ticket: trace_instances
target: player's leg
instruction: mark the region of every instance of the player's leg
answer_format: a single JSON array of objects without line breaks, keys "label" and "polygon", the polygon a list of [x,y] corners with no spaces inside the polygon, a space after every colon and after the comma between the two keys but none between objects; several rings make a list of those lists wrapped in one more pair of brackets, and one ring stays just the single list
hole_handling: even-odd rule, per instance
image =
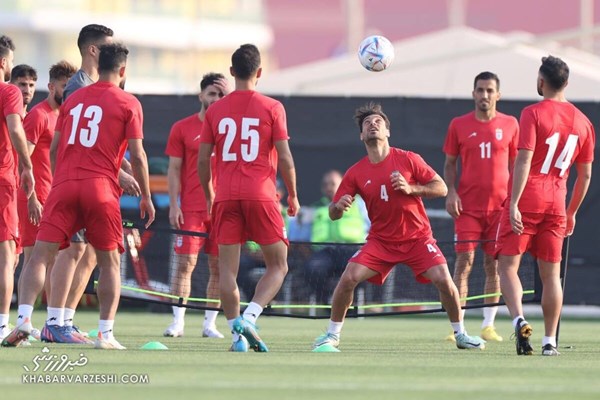
[{"label": "player's leg", "polygon": [[[207,255],[208,260],[209,276],[207,287],[207,298],[217,300],[219,299],[219,283],[220,275],[218,265],[218,257],[212,254]],[[216,326],[216,319],[218,315],[218,310],[206,310],[203,326],[202,336],[212,338],[223,338],[224,336],[218,330]],[[206,304],[209,307],[216,308],[220,307],[220,302],[211,302]]]},{"label": "player's leg", "polygon": [[[500,293],[500,281],[498,273],[497,262],[491,254],[484,253],[484,261],[485,281],[484,292],[486,295]],[[495,318],[498,310],[498,306],[487,306],[483,308],[483,317],[481,337],[487,341],[503,341],[502,337],[498,335],[495,329]],[[484,304],[497,304],[500,299],[499,295],[484,298]]]},{"label": "player's leg", "polygon": [[[453,280],[458,290],[461,308],[466,304],[466,300],[462,300],[468,296],[468,281],[472,268],[474,260],[474,251],[465,251],[461,252],[457,252],[456,256]],[[446,338],[447,341],[455,342],[455,333],[453,330]],[[460,311],[461,315],[461,320],[464,320],[465,310],[461,309]],[[465,246],[464,242],[459,245]],[[459,244],[457,244],[457,249]]]},{"label": "player's leg", "polygon": [[540,277],[543,287],[541,302],[544,317],[545,333],[546,338],[550,338],[552,346],[556,347],[556,332],[563,302],[563,293],[560,281],[560,263],[554,262],[548,262],[538,259],[538,265]]},{"label": "player's leg", "polygon": [[119,350],[126,349],[114,338],[114,322],[119,302],[121,286],[120,265],[120,259],[118,249],[107,251],[96,249],[96,253],[100,275],[98,281],[97,293],[99,301],[100,313],[100,319],[98,329],[98,337],[95,343],[95,348],[108,349],[115,349]]},{"label": "player's leg", "polygon": [[[197,259],[197,254],[178,254],[176,253],[174,257],[175,267],[175,271],[172,282],[171,293],[183,299],[181,304],[187,304],[187,299],[190,295],[191,291],[191,277],[196,265]],[[175,337],[183,336],[184,332],[186,307],[173,306],[173,321],[164,332],[164,336]]]},{"label": "player's leg", "polygon": [[67,299],[65,305],[65,325],[74,327],[75,331],[87,337],[87,333],[81,332],[74,324],[74,315],[84,293],[88,283],[97,265],[96,253],[94,247],[90,244],[86,244],[85,250],[76,263],[76,266],[71,285],[69,289]]},{"label": "player's leg", "polygon": [[13,293],[14,279],[14,271],[13,267],[15,263],[15,240],[6,240],[1,242],[0,243],[0,341],[10,334],[10,330],[8,327],[10,306]]},{"label": "player's leg", "polygon": [[346,314],[354,299],[354,291],[359,284],[380,274],[381,273],[351,260],[347,266],[334,290],[332,301],[331,315],[327,331],[326,333],[316,338],[313,344],[313,348],[317,348],[321,346],[328,345],[335,347],[339,345],[340,336]]}]

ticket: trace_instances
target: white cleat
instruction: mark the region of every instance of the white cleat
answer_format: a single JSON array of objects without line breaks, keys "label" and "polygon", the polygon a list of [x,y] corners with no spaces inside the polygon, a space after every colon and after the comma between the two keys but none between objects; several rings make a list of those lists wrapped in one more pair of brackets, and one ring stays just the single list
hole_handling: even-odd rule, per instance
[{"label": "white cleat", "polygon": [[175,323],[173,323],[168,326],[166,330],[164,331],[163,336],[168,337],[180,337],[184,336],[184,331],[183,326],[179,325]]},{"label": "white cleat", "polygon": [[6,325],[2,325],[0,328],[0,341],[1,341],[11,333],[12,329],[11,329]]},{"label": "white cleat", "polygon": [[123,346],[114,338],[114,336],[109,339],[107,339],[103,338],[102,333],[98,331],[98,336],[95,341],[94,346],[96,349],[115,350],[124,350],[127,348]]},{"label": "white cleat", "polygon": [[207,327],[203,329],[202,333],[202,337],[211,338],[216,338],[223,339],[224,335],[219,332],[215,326],[211,326],[213,327]]}]

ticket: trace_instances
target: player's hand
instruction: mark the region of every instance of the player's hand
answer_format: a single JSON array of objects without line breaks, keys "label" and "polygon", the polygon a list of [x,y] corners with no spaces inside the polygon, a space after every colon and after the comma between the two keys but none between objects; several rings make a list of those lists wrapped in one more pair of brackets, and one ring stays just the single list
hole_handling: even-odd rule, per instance
[{"label": "player's hand", "polygon": [[463,209],[462,206],[462,202],[455,190],[448,192],[446,199],[446,209],[448,213],[451,217],[455,218],[459,217]]},{"label": "player's hand", "polygon": [[179,206],[177,205],[169,207],[169,221],[171,225],[172,226],[176,229],[180,229],[181,225],[185,224],[184,223],[184,219],[183,214]]},{"label": "player's hand", "polygon": [[413,189],[411,185],[410,185],[399,171],[394,171],[390,176],[391,183],[394,190],[400,191],[405,194],[409,195],[413,193]]},{"label": "player's hand", "polygon": [[300,205],[297,196],[288,196],[287,199],[288,203],[288,207],[287,212],[288,216],[296,216],[300,209]]},{"label": "player's hand", "polygon": [[34,190],[35,185],[35,181],[32,170],[31,168],[23,168],[21,173],[20,180],[20,184],[22,188],[25,191],[27,199],[31,196]]},{"label": "player's hand", "polygon": [[41,204],[35,195],[32,195],[28,200],[28,214],[29,222],[34,225],[38,226],[41,220],[41,216],[42,214],[43,208]]},{"label": "player's hand", "polygon": [[571,214],[567,212],[566,222],[566,226],[565,237],[571,236],[573,234],[575,225],[576,223],[576,219],[575,214]]},{"label": "player's hand", "polygon": [[231,86],[229,82],[226,78],[221,78],[217,80],[216,80],[213,85],[219,89],[223,94],[225,96],[232,92]]},{"label": "player's hand", "polygon": [[344,212],[348,211],[352,204],[354,200],[354,197],[349,195],[350,194],[345,194],[335,203],[335,207],[339,210]]},{"label": "player's hand", "polygon": [[522,221],[522,217],[520,211],[516,205],[511,204],[510,209],[510,220],[512,231],[519,235],[523,233],[524,229],[524,227]]},{"label": "player's hand", "polygon": [[119,170],[119,185],[127,195],[136,197],[140,196],[141,192],[140,188],[136,180],[130,175],[126,173],[122,170]]},{"label": "player's hand", "polygon": [[147,214],[148,220],[145,225],[145,228],[147,228],[151,225],[155,218],[155,209],[150,197],[142,196],[139,206],[140,206],[140,215],[141,219],[145,219]]}]

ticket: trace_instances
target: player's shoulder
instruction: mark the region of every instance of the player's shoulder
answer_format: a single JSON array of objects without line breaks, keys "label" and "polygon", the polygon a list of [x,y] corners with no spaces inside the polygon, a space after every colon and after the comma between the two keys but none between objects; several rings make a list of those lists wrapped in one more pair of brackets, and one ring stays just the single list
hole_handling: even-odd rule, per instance
[{"label": "player's shoulder", "polygon": [[201,123],[202,122],[198,119],[198,115],[199,114],[195,113],[193,114],[185,117],[178,120],[173,123],[173,128],[179,128],[186,125],[191,124],[195,122]]},{"label": "player's shoulder", "polygon": [[450,126],[460,126],[460,125],[473,123],[475,120],[475,115],[474,111],[470,111],[470,112],[457,116],[451,119]]},{"label": "player's shoulder", "polygon": [[21,93],[19,88],[15,85],[6,83],[4,82],[0,82],[0,94],[5,95],[17,95]]},{"label": "player's shoulder", "polygon": [[46,99],[37,104],[28,111],[26,117],[24,118],[35,118],[46,117],[52,110]]},{"label": "player's shoulder", "polygon": [[496,113],[496,117],[500,122],[505,123],[514,123],[516,124],[518,122],[516,118],[512,115],[507,114],[497,111]]},{"label": "player's shoulder", "polygon": [[269,96],[263,94],[259,92],[255,92],[254,95],[256,99],[262,103],[267,106],[273,107],[275,106],[282,105],[282,103],[278,100]]}]

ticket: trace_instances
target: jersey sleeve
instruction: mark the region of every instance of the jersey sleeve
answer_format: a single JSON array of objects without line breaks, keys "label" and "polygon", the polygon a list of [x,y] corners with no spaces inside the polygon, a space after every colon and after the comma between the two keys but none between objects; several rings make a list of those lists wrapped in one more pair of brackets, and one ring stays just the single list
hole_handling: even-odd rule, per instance
[{"label": "jersey sleeve", "polygon": [[126,118],[126,139],[143,139],[143,113],[141,105],[137,99],[133,99],[135,100],[131,102],[130,107],[127,107]]},{"label": "jersey sleeve", "polygon": [[521,113],[519,129],[519,136],[517,149],[524,149],[534,151],[536,144],[536,133],[537,123],[536,118],[534,114],[530,108],[525,108]]},{"label": "jersey sleeve", "polygon": [[287,119],[285,109],[282,104],[278,102],[272,111],[273,122],[272,129],[273,141],[285,140],[289,139],[287,127]]},{"label": "jersey sleeve", "polygon": [[37,110],[33,110],[27,114],[24,120],[23,125],[25,132],[27,141],[34,144],[37,144],[39,138],[47,128],[48,122],[46,116],[42,113]]},{"label": "jersey sleeve", "polygon": [[413,176],[417,183],[424,185],[430,182],[436,175],[436,171],[425,162],[421,156],[415,153],[408,152],[408,156],[410,160],[412,166],[413,172]]},{"label": "jersey sleeve", "polygon": [[455,120],[452,120],[449,126],[447,134],[443,148],[443,152],[448,155],[453,156],[459,156],[460,150],[458,140],[455,127]]},{"label": "jersey sleeve", "polygon": [[518,150],[519,132],[519,124],[516,118],[511,118],[511,120],[513,124],[513,129],[510,130],[514,132],[514,133],[509,144],[509,159],[513,160],[516,158]]},{"label": "jersey sleeve", "polygon": [[180,123],[175,123],[172,127],[168,139],[165,154],[171,157],[176,157],[183,158],[185,151],[185,147],[182,139]]},{"label": "jersey sleeve", "polygon": [[200,140],[201,143],[215,144],[215,136],[214,138],[212,123],[213,117],[211,108],[209,108],[206,113],[201,133]]},{"label": "jersey sleeve", "polygon": [[351,168],[344,175],[340,184],[333,198],[332,202],[337,202],[343,196],[347,194],[353,197],[357,194],[354,175]]},{"label": "jersey sleeve", "polygon": [[3,103],[2,112],[4,117],[14,114],[18,114],[22,119],[23,113],[23,100],[21,91],[16,86],[11,84],[12,85],[7,85],[5,90],[3,94]]},{"label": "jersey sleeve", "polygon": [[582,146],[580,151],[575,160],[576,163],[591,163],[594,159],[595,135],[594,128],[590,124],[590,130],[586,140]]}]

